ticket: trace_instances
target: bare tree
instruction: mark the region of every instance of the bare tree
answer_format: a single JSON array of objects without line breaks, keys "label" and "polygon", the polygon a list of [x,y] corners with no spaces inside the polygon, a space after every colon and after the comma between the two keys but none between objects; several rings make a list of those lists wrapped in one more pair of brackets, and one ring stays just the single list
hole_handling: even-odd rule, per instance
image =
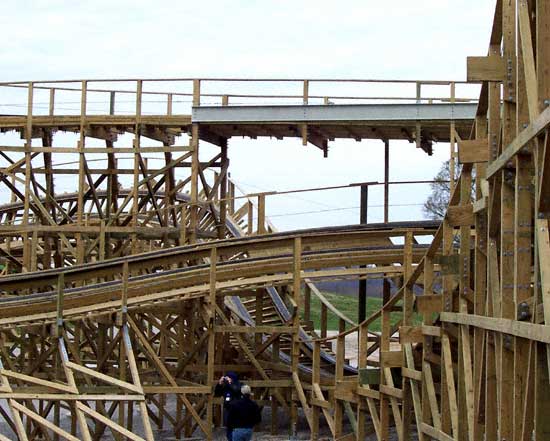
[{"label": "bare tree", "polygon": [[[450,198],[450,172],[450,161],[446,160],[442,165],[438,173],[433,179],[435,182],[431,184],[431,193],[425,202],[423,208],[424,215],[430,219],[439,220],[443,218],[447,210]],[[455,162],[455,179],[460,175],[461,165],[457,162]]]}]

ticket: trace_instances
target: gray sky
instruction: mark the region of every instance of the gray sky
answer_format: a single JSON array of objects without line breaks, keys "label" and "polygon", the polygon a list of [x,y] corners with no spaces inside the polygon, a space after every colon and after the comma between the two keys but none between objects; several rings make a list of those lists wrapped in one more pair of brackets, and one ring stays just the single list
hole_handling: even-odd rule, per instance
[{"label": "gray sky", "polygon": [[[3,0],[0,26],[8,43],[0,48],[2,63],[0,81],[59,79],[145,77],[238,77],[422,79],[465,80],[467,55],[486,55],[495,1],[464,0],[324,1],[187,1],[103,0]],[[332,141],[328,160],[314,146],[302,147],[299,140],[291,141],[232,139],[230,143],[231,171],[233,178],[249,191],[276,190],[341,184],[382,179],[383,144],[379,141]],[[296,197],[279,197],[268,200],[268,214],[272,214],[274,223],[284,229],[355,222],[358,216],[358,201],[358,189],[318,194],[301,194]],[[394,142],[391,152],[391,180],[431,179],[448,155],[448,144],[437,145],[431,158],[405,142]],[[391,197],[391,216],[394,220],[421,217],[420,207],[429,189],[424,186],[392,190]],[[381,220],[381,192],[372,191],[369,221]],[[280,214],[319,211],[306,215],[284,217]]]}]

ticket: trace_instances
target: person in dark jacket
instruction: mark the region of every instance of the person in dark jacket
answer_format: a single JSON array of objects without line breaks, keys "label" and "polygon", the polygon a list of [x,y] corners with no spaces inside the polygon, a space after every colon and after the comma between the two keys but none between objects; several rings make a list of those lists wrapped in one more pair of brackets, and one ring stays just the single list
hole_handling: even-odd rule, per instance
[{"label": "person in dark jacket", "polygon": [[227,422],[229,410],[228,409],[229,404],[234,401],[241,398],[241,385],[238,376],[235,372],[230,371],[226,373],[226,375],[221,377],[215,387],[214,392],[214,396],[219,397],[219,396],[223,397],[224,409],[224,424],[226,427],[226,433],[227,441],[233,441],[232,434],[232,429]]},{"label": "person in dark jacket", "polygon": [[261,421],[261,411],[259,407],[251,398],[251,388],[247,385],[243,385],[241,389],[242,398],[231,401],[228,406],[228,415],[227,424],[232,430],[232,441],[249,441],[252,439],[253,427]]}]

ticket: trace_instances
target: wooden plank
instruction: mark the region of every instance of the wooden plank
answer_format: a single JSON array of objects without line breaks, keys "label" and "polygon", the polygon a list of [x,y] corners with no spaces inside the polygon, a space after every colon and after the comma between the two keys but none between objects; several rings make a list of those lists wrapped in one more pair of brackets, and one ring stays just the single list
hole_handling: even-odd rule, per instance
[{"label": "wooden plank", "polygon": [[[379,388],[381,400],[382,403],[382,397],[389,396],[394,421],[398,435],[399,440],[403,439],[402,438],[402,431],[403,423],[402,414],[400,410],[398,399],[396,396],[392,395],[394,393],[402,398],[402,391],[394,387],[394,383],[391,370],[390,368],[383,368],[382,371],[384,376],[384,380],[387,386],[381,385],[380,384]],[[382,386],[387,389],[383,392]],[[384,393],[386,392],[391,392],[388,394]]]},{"label": "wooden plank", "polygon": [[437,337],[441,337],[441,331],[442,333],[441,327],[437,326],[433,326],[423,325],[421,327],[423,335],[428,336]]},{"label": "wooden plank", "polygon": [[417,343],[423,341],[423,334],[421,326],[401,326],[399,329],[399,340],[400,344],[413,343]]},{"label": "wooden plank", "polygon": [[[145,401],[145,396],[122,394],[84,394],[42,393],[20,392],[16,389],[14,392],[4,393],[0,393],[0,399],[29,400],[42,400],[53,401],[57,400],[62,401]],[[201,393],[197,391],[196,393]]]},{"label": "wooden plank", "polygon": [[227,325],[218,325],[214,328],[216,333],[222,333],[226,332],[233,333],[245,333],[268,334],[276,333],[279,334],[292,334],[296,329],[292,326],[269,326],[265,325],[261,326],[255,326]]},{"label": "wooden plank", "polygon": [[379,392],[382,394],[399,399],[403,399],[403,392],[402,390],[392,386],[384,385],[380,385],[379,388]]},{"label": "wooden plank", "polygon": [[473,440],[475,422],[474,421],[474,399],[473,378],[472,361],[470,340],[470,336],[468,327],[463,325],[460,330],[461,334],[462,358],[464,367],[463,370],[463,375],[464,389],[466,413],[467,429],[468,439]]},{"label": "wooden plank", "polygon": [[299,377],[297,372],[293,372],[292,375],[293,382],[295,387],[301,404],[309,426],[311,430],[312,425],[312,421],[311,410],[309,406]]},{"label": "wooden plank", "polygon": [[550,242],[549,229],[550,227],[548,219],[536,219],[537,237],[537,248],[539,259],[540,280],[542,293],[542,299],[544,311],[545,324],[550,324]]},{"label": "wooden plank", "polygon": [[447,219],[450,226],[455,227],[466,226],[470,226],[474,225],[475,221],[473,213],[473,207],[471,203],[467,205],[459,206],[449,206],[447,213]]},{"label": "wooden plank", "polygon": [[544,137],[544,140],[539,141],[537,148],[538,163],[541,163],[538,167],[538,174],[540,175],[538,181],[538,196],[537,205],[539,212],[546,213],[550,212],[550,140],[549,131],[547,130]]},{"label": "wooden plank", "polygon": [[395,367],[403,367],[403,355],[401,351],[380,351],[380,355],[381,365],[386,368]]},{"label": "wooden plank", "polygon": [[[442,352],[447,390],[447,394],[452,426],[452,432],[454,437],[457,437],[459,428],[458,427],[458,410],[456,393],[453,366],[450,343],[447,334],[443,333],[441,342],[442,344]],[[442,314],[448,314],[447,312]]]},{"label": "wooden plank", "polygon": [[434,427],[438,430],[441,430],[441,420],[438,406],[438,402],[430,363],[427,361],[423,361],[423,371],[424,379],[426,386],[427,394],[427,398],[429,403],[431,415]]},{"label": "wooden plank", "polygon": [[358,395],[378,400],[380,399],[380,394],[378,391],[368,388],[369,387],[358,386],[356,392]]},{"label": "wooden plank", "polygon": [[475,57],[470,55],[467,59],[467,81],[503,81],[506,77],[506,69],[505,60],[501,57],[497,56]]},{"label": "wooden plank", "polygon": [[466,140],[458,142],[458,154],[459,162],[463,164],[483,163],[489,161],[488,139],[482,139]]},{"label": "wooden plank", "polygon": [[419,314],[426,315],[442,312],[443,308],[443,295],[423,295],[416,298],[416,307]]},{"label": "wooden plank", "polygon": [[421,423],[421,431],[425,434],[436,440],[441,441],[457,441],[452,437],[441,431],[425,423]]},{"label": "wooden plank", "polygon": [[[412,350],[412,346],[409,342],[408,344],[404,345],[404,349],[406,361],[409,370],[415,373],[415,378],[409,377],[410,387],[415,416],[417,427],[420,427],[422,423],[422,410],[420,393],[417,381],[421,381],[422,377],[421,372],[415,371],[414,358]],[[423,441],[424,439],[423,433],[420,431],[418,434],[419,441]]]},{"label": "wooden plank", "polygon": [[414,369],[403,367],[401,371],[403,377],[408,378],[415,381],[422,381],[422,372],[415,369]]},{"label": "wooden plank", "polygon": [[59,390],[63,392],[74,393],[78,393],[78,390],[71,386],[60,383],[55,382],[41,379],[24,374],[4,369],[0,369],[0,375],[6,376],[18,380],[47,387],[52,389]]},{"label": "wooden plank", "polygon": [[[324,407],[322,407],[322,411],[331,432],[334,437],[335,433],[335,429],[333,416],[331,414],[329,410]],[[312,387],[312,391],[314,395],[318,400],[325,401],[322,391],[318,383],[313,383]]]},{"label": "wooden plank", "polygon": [[512,158],[520,152],[522,148],[532,141],[550,125],[550,107],[548,107],[526,128],[518,134],[518,135],[504,150],[499,157],[488,165],[486,179],[493,177],[497,172],[501,171]]},{"label": "wooden plank", "polygon": [[[525,79],[525,88],[530,121],[534,121],[539,113],[539,105],[537,85],[537,80],[533,47],[533,41],[531,29],[529,6],[527,0],[518,0],[518,19],[523,67]],[[541,76],[545,74],[541,72]]]},{"label": "wooden plank", "polygon": [[451,313],[445,312],[441,314],[441,320],[445,322],[473,326],[484,329],[536,341],[548,344],[550,344],[550,335],[546,325],[541,325],[509,319],[480,316],[469,314]]},{"label": "wooden plank", "polygon": [[143,393],[142,388],[131,383],[126,382],[93,370],[69,361],[64,364],[71,369],[77,371],[81,373],[95,378],[101,381],[136,393],[141,394]]},{"label": "wooden plank", "polygon": [[331,403],[325,400],[321,400],[316,398],[311,398],[310,400],[311,404],[316,406],[321,407],[325,409],[331,410],[333,406],[332,407]]}]

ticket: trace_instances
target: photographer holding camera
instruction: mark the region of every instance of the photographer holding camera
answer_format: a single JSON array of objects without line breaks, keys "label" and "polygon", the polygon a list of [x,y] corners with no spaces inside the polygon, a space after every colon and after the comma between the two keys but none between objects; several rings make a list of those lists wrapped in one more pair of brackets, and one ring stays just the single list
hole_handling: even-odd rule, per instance
[{"label": "photographer holding camera", "polygon": [[261,422],[261,410],[257,404],[251,398],[251,388],[247,385],[242,385],[241,390],[242,398],[231,400],[227,408],[228,412],[227,424],[232,430],[232,441],[251,441],[253,433],[254,426]]},{"label": "photographer holding camera", "polygon": [[229,404],[233,401],[242,397],[241,392],[241,385],[238,376],[235,372],[230,371],[226,373],[226,375],[221,377],[215,387],[214,392],[214,396],[218,397],[222,395],[224,404],[224,424],[226,427],[226,435],[228,441],[233,441],[232,436],[233,429],[227,425],[227,421],[229,410]]}]

